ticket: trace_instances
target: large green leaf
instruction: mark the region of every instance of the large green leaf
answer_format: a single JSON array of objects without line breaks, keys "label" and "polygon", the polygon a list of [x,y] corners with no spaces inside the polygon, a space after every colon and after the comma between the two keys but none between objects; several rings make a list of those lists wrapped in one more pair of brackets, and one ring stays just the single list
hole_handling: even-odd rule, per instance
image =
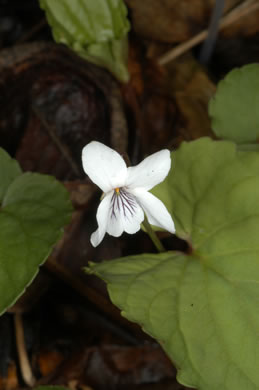
[{"label": "large green leaf", "polygon": [[164,201],[176,222],[176,229],[179,236],[188,240],[192,248],[190,255],[173,252],[132,256],[98,264],[91,264],[88,272],[96,274],[108,282],[108,288],[112,301],[122,309],[122,314],[130,320],[137,322],[151,335],[159,341],[178,369],[178,379],[182,384],[202,390],[252,390],[259,389],[259,340],[258,336],[259,320],[259,154],[252,152],[240,152],[232,142],[214,141],[206,138],[183,144],[178,151],[172,153],[172,169],[164,182],[155,188],[154,193]]},{"label": "large green leaf", "polygon": [[46,11],[46,15],[49,23],[52,28],[53,35],[56,42],[65,44],[74,50],[80,55],[91,62],[104,67],[114,73],[116,77],[125,82],[129,79],[127,67],[127,36],[130,26],[127,17],[127,10],[123,0],[39,0],[42,8]]},{"label": "large green leaf", "polygon": [[234,70],[227,75],[224,80],[219,83],[215,96],[210,102],[209,106],[209,110],[212,120],[212,128],[216,135],[221,138],[234,141],[239,144],[251,143],[259,140],[259,112],[258,108],[259,104],[259,64],[250,64]]},{"label": "large green leaf", "polygon": [[64,225],[68,223],[72,209],[68,193],[62,184],[50,176],[33,173],[26,173],[22,174],[16,161],[13,160],[0,148],[0,190],[1,196],[0,223],[0,313],[3,313],[8,307],[14,303],[37,274],[39,266],[45,261],[53,246],[61,236]]}]

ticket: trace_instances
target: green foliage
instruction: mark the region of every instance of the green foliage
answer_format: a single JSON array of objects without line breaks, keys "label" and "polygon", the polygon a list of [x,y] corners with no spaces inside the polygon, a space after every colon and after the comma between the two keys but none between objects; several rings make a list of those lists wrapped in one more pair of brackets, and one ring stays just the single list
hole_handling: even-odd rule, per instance
[{"label": "green foliage", "polygon": [[185,239],[190,243],[192,250],[190,255],[178,252],[170,252],[159,254],[146,254],[117,259],[99,264],[92,263],[86,271],[102,277],[108,284],[109,293],[113,302],[122,309],[122,314],[129,320],[140,323],[144,330],[159,341],[178,369],[178,379],[182,384],[202,390],[254,390],[259,388],[259,373],[258,369],[259,341],[257,333],[259,326],[259,182],[259,153],[238,151],[234,143],[223,141],[215,141],[205,138],[188,143],[183,143],[178,151],[172,153],[172,168],[166,180],[155,188],[153,193],[165,203],[175,220],[177,235]]},{"label": "green foliage", "polygon": [[209,110],[212,120],[212,128],[216,135],[223,139],[232,140],[238,144],[243,144],[255,142],[259,140],[259,112],[258,108],[259,104],[259,64],[250,64],[239,69],[235,69],[228,74],[223,81],[219,83],[216,94],[209,104]]},{"label": "green foliage", "polygon": [[0,313],[2,313],[16,301],[37,274],[39,266],[45,261],[53,246],[62,235],[63,226],[69,222],[72,208],[68,193],[62,184],[50,176],[33,173],[22,173],[16,161],[11,159],[6,152],[0,149],[0,179],[1,187],[0,192],[1,196],[0,223]]},{"label": "green foliage", "polygon": [[19,165],[16,160],[12,159],[11,158],[3,149],[0,149],[0,177],[1,181],[0,192],[0,202],[2,203],[5,194],[9,186],[13,181],[15,178],[22,174],[21,167],[20,169]]},{"label": "green foliage", "polygon": [[127,10],[123,0],[39,0],[41,8],[45,10],[48,21],[51,27],[54,38],[56,42],[65,44],[86,59],[111,71],[120,80],[126,82],[129,78],[127,67],[127,36],[130,26],[127,17]]}]

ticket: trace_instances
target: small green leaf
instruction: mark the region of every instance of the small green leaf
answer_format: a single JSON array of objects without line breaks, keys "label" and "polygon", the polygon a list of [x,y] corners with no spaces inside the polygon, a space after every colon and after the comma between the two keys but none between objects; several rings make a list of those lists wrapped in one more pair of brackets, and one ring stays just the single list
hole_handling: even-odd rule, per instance
[{"label": "small green leaf", "polygon": [[0,182],[4,184],[1,186],[2,202],[0,214],[0,314],[13,304],[37,274],[39,266],[46,260],[53,246],[61,236],[63,228],[69,221],[72,209],[71,203],[69,199],[69,195],[64,186],[52,177],[34,173],[26,173],[22,174],[16,161],[12,160],[4,151],[0,149]]},{"label": "small green leaf", "polygon": [[103,278],[108,284],[108,288],[112,301],[122,309],[122,314],[130,320],[141,324],[145,331],[157,339],[166,351],[178,369],[178,379],[182,384],[202,390],[255,390],[259,388],[259,339],[257,333],[259,326],[259,172],[259,153],[239,151],[233,142],[215,141],[205,138],[189,143],[183,143],[178,151],[172,153],[172,168],[166,180],[155,188],[153,193],[165,202],[176,223],[177,234],[189,241],[193,252],[189,255],[172,252],[132,256],[98,264],[92,263],[87,271]]},{"label": "small green leaf", "polygon": [[256,142],[259,138],[259,112],[258,108],[259,104],[259,64],[249,64],[239,69],[235,69],[228,74],[223,81],[219,83],[215,96],[210,102],[209,107],[209,112],[212,119],[212,128],[216,135],[223,139],[231,140],[239,144]]},{"label": "small green leaf", "polygon": [[56,42],[65,44],[74,50],[80,55],[91,62],[104,67],[113,73],[120,80],[124,82],[128,82],[129,76],[127,66],[127,55],[128,49],[127,36],[130,26],[127,17],[127,9],[123,0],[40,0],[40,7],[45,10],[48,21],[52,29],[53,35]]}]

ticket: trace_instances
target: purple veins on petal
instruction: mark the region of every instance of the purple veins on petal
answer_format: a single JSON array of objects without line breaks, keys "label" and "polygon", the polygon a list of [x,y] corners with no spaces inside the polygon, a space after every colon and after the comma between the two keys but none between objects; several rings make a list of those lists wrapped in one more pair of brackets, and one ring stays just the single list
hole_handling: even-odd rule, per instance
[{"label": "purple veins on petal", "polygon": [[136,209],[136,202],[135,197],[126,191],[122,188],[115,188],[111,201],[111,218],[113,218],[117,219],[116,212],[120,212],[122,211],[125,218],[129,217],[128,216],[127,213],[129,213],[131,217],[132,216],[133,216]]}]

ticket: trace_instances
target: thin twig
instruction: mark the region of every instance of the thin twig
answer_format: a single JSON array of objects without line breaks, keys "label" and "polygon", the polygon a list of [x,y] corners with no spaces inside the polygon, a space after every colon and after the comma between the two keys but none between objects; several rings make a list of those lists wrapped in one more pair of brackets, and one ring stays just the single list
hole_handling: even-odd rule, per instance
[{"label": "thin twig", "polygon": [[18,356],[20,365],[21,374],[24,381],[28,386],[32,387],[36,384],[36,380],[32,372],[26,348],[24,336],[24,330],[23,326],[22,317],[20,313],[15,313],[14,316],[15,331]]},{"label": "thin twig", "polygon": [[[190,49],[203,41],[207,37],[208,33],[208,29],[202,31],[195,36],[189,40],[179,45],[166,53],[159,58],[158,57],[158,62],[160,65],[164,65],[178,57]],[[232,10],[226,16],[222,18],[219,29],[220,31],[235,22],[242,17],[254,11],[259,8],[259,2],[254,0],[248,0],[243,3]]]}]

